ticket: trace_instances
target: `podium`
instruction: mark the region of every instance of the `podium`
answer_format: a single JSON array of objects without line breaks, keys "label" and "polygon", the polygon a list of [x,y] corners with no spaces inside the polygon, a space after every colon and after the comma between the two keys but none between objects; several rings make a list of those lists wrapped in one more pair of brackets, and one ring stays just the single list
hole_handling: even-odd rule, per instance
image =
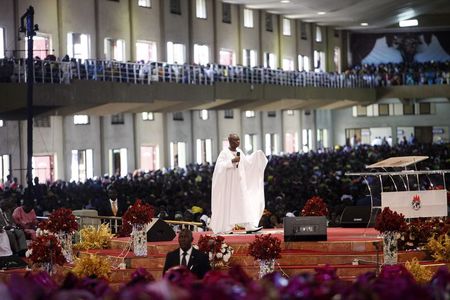
[{"label": "podium", "polygon": [[[356,176],[364,178],[364,182],[367,186],[370,195],[371,207],[371,217],[369,222],[376,217],[372,214],[380,209],[388,207],[392,210],[402,214],[407,218],[430,217],[440,217],[447,216],[448,212],[447,203],[447,191],[446,187],[445,176],[450,170],[417,170],[417,163],[428,159],[428,156],[405,156],[401,157],[392,157],[365,167],[371,172],[346,173],[347,176]],[[423,188],[428,186],[428,190]]]}]

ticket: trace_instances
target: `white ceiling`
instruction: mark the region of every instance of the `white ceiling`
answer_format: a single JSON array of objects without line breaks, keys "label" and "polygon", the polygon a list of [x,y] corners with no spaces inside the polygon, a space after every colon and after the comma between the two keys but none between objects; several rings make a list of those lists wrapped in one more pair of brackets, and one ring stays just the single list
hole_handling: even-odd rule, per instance
[{"label": "white ceiling", "polygon": [[[292,0],[288,3],[283,3],[279,0],[224,0],[224,2],[239,4],[243,4],[252,9],[259,9],[271,12],[271,13],[283,15],[289,18],[300,19],[306,22],[314,22],[320,25],[336,27],[340,29],[358,30],[365,29],[377,29],[392,26],[403,20],[414,18],[421,15],[446,13],[450,13],[450,0]],[[360,24],[364,22],[369,23],[369,27],[362,27]],[[322,11],[326,14],[317,14]]]}]

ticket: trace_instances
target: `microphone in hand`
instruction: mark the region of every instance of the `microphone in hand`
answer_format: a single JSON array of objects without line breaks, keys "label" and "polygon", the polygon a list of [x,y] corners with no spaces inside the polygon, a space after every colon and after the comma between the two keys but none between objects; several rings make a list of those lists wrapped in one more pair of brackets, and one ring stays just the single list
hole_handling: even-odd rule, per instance
[{"label": "microphone in hand", "polygon": [[[237,157],[240,157],[240,153],[239,150],[236,154]],[[239,162],[237,162],[236,167],[237,168],[238,168]]]}]

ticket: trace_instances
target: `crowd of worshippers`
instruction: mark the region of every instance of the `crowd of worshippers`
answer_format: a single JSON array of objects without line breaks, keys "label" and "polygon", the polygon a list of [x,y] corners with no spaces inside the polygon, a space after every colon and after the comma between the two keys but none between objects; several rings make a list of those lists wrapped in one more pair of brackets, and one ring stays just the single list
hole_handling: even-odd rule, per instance
[{"label": "crowd of worshippers", "polygon": [[[340,73],[334,72],[307,72],[303,70],[291,71],[285,71],[281,68],[275,69],[259,67],[234,66],[214,64],[199,65],[195,64],[170,64],[163,62],[126,62],[75,59],[66,55],[60,59],[51,54],[44,59],[35,56],[34,66],[35,82],[61,82],[68,83],[71,72],[77,79],[104,80],[111,80],[113,77],[120,81],[127,80],[143,82],[152,81],[166,81],[195,84],[210,84],[215,81],[261,82],[268,82],[274,84],[284,84],[300,86],[344,87],[358,87],[365,86],[370,87],[402,85],[450,84],[450,61],[440,62],[388,63],[355,65]],[[24,70],[24,61],[11,58],[0,59],[0,82],[15,82],[25,74],[17,74],[18,70]]]},{"label": "crowd of worshippers", "polygon": [[375,86],[409,85],[420,85],[443,84],[450,84],[450,61],[441,62],[433,61],[420,63],[419,62],[409,63],[390,63],[374,65],[375,64],[368,64],[356,65],[344,72],[350,74],[358,75],[363,77],[367,76],[376,81],[375,82]]},{"label": "crowd of worshippers", "polygon": [[[0,208],[7,213],[9,222],[22,222],[21,226],[29,237],[33,237],[33,216],[27,215],[31,208],[36,216],[46,216],[57,208],[64,207],[74,210],[85,209],[96,209],[99,216],[114,216],[121,217],[128,207],[138,199],[155,207],[155,216],[165,220],[194,221],[203,223],[203,229],[208,230],[207,225],[211,212],[211,183],[214,166],[208,164],[204,165],[192,164],[183,169],[179,168],[159,170],[148,172],[137,171],[125,177],[115,176],[106,176],[90,179],[85,182],[68,182],[59,180],[46,184],[40,184],[37,177],[34,182],[32,201],[24,201],[24,188],[10,177],[3,184],[0,195]],[[299,216],[301,211],[307,200],[314,196],[320,196],[328,206],[330,226],[339,226],[340,216],[347,205],[370,205],[367,186],[363,178],[346,176],[346,172],[364,171],[366,165],[394,156],[426,155],[430,157],[416,166],[421,170],[450,169],[450,151],[447,145],[404,144],[392,147],[385,145],[379,146],[359,145],[353,148],[342,148],[321,152],[296,153],[269,157],[264,177],[266,209],[259,225],[266,227],[281,227],[284,216]],[[440,177],[420,181],[417,187],[413,181],[411,189],[429,189],[437,185],[444,185]],[[20,216],[21,220],[13,218],[16,207],[23,209]],[[449,179],[447,175],[447,186],[450,186]]]}]

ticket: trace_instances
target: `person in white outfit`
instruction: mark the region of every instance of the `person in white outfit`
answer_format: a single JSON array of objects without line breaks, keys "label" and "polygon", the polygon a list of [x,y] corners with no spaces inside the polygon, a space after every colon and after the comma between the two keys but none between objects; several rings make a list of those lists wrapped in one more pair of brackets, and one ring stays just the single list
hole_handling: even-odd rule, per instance
[{"label": "person in white outfit", "polygon": [[264,153],[259,150],[247,156],[244,153],[239,147],[240,143],[240,137],[236,134],[230,134],[228,138],[229,144],[228,148],[221,151],[217,159],[212,179],[211,216],[210,227],[214,233],[230,233],[236,225],[243,226],[248,233],[253,233],[258,231],[263,227],[257,227],[265,207],[264,190],[264,170],[267,164],[267,159]]}]

